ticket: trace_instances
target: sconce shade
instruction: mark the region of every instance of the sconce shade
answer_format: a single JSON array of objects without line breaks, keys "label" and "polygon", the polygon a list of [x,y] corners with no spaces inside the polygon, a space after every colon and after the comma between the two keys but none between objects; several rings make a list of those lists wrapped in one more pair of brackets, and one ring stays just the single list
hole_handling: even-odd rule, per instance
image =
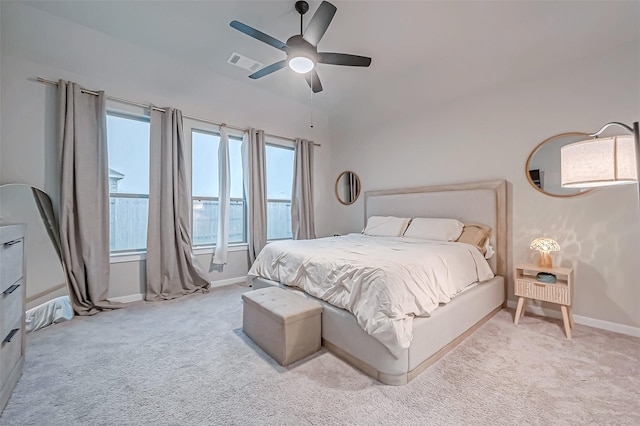
[{"label": "sconce shade", "polygon": [[561,186],[569,188],[584,188],[613,185],[635,183],[637,179],[636,156],[633,135],[623,135],[582,141],[566,145],[561,148]]},{"label": "sconce shade", "polygon": [[532,241],[530,245],[530,249],[534,249],[540,252],[540,256],[538,266],[546,268],[553,268],[550,252],[554,251],[560,251],[560,247],[558,243],[554,240],[550,238],[537,238]]}]

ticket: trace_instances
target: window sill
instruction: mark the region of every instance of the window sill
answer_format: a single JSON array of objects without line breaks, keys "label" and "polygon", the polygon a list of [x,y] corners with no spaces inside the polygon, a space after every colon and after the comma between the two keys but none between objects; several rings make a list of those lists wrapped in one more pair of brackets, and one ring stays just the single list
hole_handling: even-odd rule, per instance
[{"label": "window sill", "polygon": [[[193,251],[195,255],[201,255],[210,254],[214,253],[215,246],[203,246],[199,247],[194,247]],[[228,248],[228,252],[245,251],[249,248],[247,243],[238,243],[236,244],[230,244]]]},{"label": "window sill", "polygon": [[118,263],[135,262],[139,261],[146,260],[146,252],[125,252],[121,253],[111,253],[110,258],[110,264]]}]

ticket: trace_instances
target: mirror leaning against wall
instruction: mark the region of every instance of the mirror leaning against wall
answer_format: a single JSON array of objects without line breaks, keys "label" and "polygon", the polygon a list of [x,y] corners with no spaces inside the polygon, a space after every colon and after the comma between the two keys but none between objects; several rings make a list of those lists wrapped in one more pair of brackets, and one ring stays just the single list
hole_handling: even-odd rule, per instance
[{"label": "mirror leaning against wall", "polygon": [[66,277],[60,257],[60,240],[58,224],[55,218],[51,201],[48,195],[40,189],[24,184],[6,184],[0,186],[0,225],[25,224],[24,250],[26,305],[25,331],[30,332],[51,324],[71,319],[74,315],[70,302]]},{"label": "mirror leaning against wall", "polygon": [[582,140],[589,139],[589,134],[580,132],[568,132],[549,137],[537,145],[530,154],[525,165],[525,173],[528,181],[534,189],[546,195],[557,197],[572,197],[586,194],[594,190],[592,189],[566,188],[561,187],[561,168],[560,170],[561,159],[560,150],[562,146]]},{"label": "mirror leaning against wall", "polygon": [[335,186],[335,191],[336,197],[341,204],[346,205],[351,205],[358,199],[361,191],[361,187],[360,180],[357,174],[351,171],[344,171],[337,178]]}]

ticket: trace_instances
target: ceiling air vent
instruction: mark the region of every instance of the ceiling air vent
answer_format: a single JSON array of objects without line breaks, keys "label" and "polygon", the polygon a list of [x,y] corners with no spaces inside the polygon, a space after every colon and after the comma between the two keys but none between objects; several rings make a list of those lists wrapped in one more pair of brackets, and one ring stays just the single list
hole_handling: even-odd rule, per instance
[{"label": "ceiling air vent", "polygon": [[253,72],[263,67],[263,64],[256,61],[247,57],[234,52],[232,53],[227,62],[232,65],[234,65]]}]

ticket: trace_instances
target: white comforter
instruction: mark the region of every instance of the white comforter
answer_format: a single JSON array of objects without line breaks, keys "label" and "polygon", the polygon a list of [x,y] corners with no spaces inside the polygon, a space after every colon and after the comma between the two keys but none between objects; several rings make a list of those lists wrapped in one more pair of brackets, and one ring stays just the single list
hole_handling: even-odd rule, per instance
[{"label": "white comforter", "polygon": [[398,357],[408,348],[412,338],[413,316],[425,316],[473,283],[489,279],[494,276],[487,262],[476,248],[467,244],[432,241],[402,237],[374,237],[358,234],[350,234],[345,236],[324,238],[314,240],[280,241],[268,244],[260,253],[247,275],[253,277],[258,276],[302,289],[309,294],[354,314],[361,327],[387,347],[394,356]]}]

